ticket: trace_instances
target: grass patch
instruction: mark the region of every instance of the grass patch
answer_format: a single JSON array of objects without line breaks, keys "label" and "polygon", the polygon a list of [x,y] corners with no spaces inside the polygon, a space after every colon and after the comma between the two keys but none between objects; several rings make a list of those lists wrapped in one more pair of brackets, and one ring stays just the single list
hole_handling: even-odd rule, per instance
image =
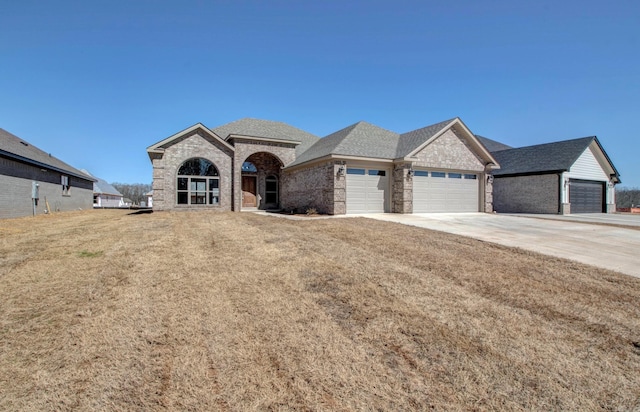
[{"label": "grass patch", "polygon": [[[297,221],[255,214],[194,212],[127,215],[127,211],[107,210],[63,213],[40,218],[4,220],[0,249],[0,410],[604,410],[632,410],[640,408],[640,279],[564,260],[433,231],[359,218]],[[86,259],[98,253],[110,256],[108,266],[103,259]]]},{"label": "grass patch", "polygon": [[78,255],[79,257],[84,258],[93,258],[102,256],[104,253],[104,251],[97,251],[93,252],[85,250],[83,250],[78,253]]}]

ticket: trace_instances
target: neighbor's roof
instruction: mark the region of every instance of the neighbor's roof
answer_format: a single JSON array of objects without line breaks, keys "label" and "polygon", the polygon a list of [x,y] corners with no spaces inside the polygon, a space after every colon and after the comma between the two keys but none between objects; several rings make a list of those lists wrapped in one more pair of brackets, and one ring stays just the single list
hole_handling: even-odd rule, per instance
[{"label": "neighbor's roof", "polygon": [[0,154],[44,169],[49,169],[72,176],[91,181],[95,181],[95,179],[78,170],[64,162],[34,146],[22,139],[0,128]]},{"label": "neighbor's roof", "polygon": [[311,160],[324,157],[330,155],[338,155],[373,158],[388,159],[394,160],[400,135],[391,131],[387,130],[363,121],[361,121],[318,140],[314,145],[296,159],[290,166],[304,163]]},{"label": "neighbor's roof", "polygon": [[616,177],[619,177],[618,173],[613,164],[595,136],[587,137],[556,142],[518,148],[497,151],[492,153],[501,166],[499,170],[494,171],[493,174],[497,176],[506,175],[560,172],[568,171],[575,162],[586,149],[595,141],[602,152],[605,158],[609,163]]},{"label": "neighbor's roof", "polygon": [[487,149],[488,150],[493,153],[494,152],[503,150],[512,149],[513,147],[497,141],[479,135],[475,135],[476,137]]},{"label": "neighbor's roof", "polygon": [[212,129],[213,132],[225,140],[231,135],[235,135],[251,137],[260,137],[283,140],[287,140],[300,143],[296,148],[296,155],[300,155],[320,139],[319,137],[300,129],[282,122],[273,121],[250,118],[244,118]]},{"label": "neighbor's roof", "polygon": [[82,169],[81,171],[86,174],[95,178],[96,180],[93,185],[93,191],[94,193],[114,195],[119,196],[123,196],[117,189],[103,179],[94,176],[86,170]]}]

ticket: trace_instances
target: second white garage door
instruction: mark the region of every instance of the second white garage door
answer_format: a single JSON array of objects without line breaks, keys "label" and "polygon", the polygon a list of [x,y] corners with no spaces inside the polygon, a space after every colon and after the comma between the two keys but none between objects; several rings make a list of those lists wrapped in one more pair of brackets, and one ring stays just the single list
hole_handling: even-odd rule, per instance
[{"label": "second white garage door", "polygon": [[413,180],[413,213],[453,212],[479,212],[479,184],[478,175],[473,173],[458,173],[438,171],[415,170]]},{"label": "second white garage door", "polygon": [[389,174],[387,170],[379,169],[357,168],[347,168],[346,181],[346,205],[347,213],[382,213],[386,211],[389,200]]}]

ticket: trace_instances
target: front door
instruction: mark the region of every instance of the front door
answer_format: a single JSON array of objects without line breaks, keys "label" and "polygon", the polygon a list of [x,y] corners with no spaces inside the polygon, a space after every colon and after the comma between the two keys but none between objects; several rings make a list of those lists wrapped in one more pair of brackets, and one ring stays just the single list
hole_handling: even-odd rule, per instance
[{"label": "front door", "polygon": [[242,207],[257,207],[257,203],[256,176],[242,176]]}]

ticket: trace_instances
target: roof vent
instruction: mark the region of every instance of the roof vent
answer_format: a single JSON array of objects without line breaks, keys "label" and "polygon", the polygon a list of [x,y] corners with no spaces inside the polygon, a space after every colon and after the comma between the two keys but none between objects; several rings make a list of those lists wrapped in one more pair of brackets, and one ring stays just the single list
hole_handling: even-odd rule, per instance
[{"label": "roof vent", "polygon": [[20,141],[21,144],[25,146],[29,146],[29,144],[23,141]]}]

